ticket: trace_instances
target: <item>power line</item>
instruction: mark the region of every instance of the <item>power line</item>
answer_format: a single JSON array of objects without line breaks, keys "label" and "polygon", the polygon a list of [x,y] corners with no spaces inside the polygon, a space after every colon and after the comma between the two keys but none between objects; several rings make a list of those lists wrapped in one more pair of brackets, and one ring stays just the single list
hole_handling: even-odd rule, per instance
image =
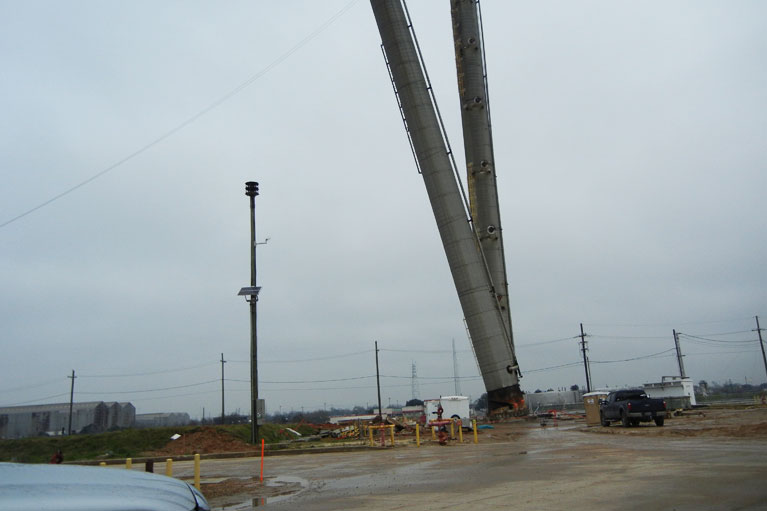
[{"label": "power line", "polygon": [[[532,347],[545,345],[550,344],[567,341],[579,338],[579,336],[572,336],[568,337],[550,340],[530,343],[524,344],[518,344],[514,345],[518,348],[521,347]],[[530,371],[525,371],[528,372]]]},{"label": "power line", "polygon": [[21,390],[27,390],[37,388],[54,384],[54,383],[59,384],[61,383],[61,378],[54,379],[34,385],[25,385],[17,387],[9,388],[5,388],[1,390],[0,389],[0,393],[4,393],[16,391]]},{"label": "power line", "polygon": [[616,363],[632,361],[653,358],[657,358],[664,354],[675,350],[675,348],[671,348],[663,351],[647,355],[625,359],[615,360],[599,361],[591,360],[590,363],[601,364]]},{"label": "power line", "polygon": [[359,0],[352,0],[340,10],[316,29],[270,63],[265,67],[231,90],[201,110],[145,145],[81,182],[26,211],[0,224],[0,229],[48,205],[99,178],[152,148],[183,129],[241,92],[253,83],[265,75],[307,44],[325,30],[350,9]]},{"label": "power line", "polygon": [[634,328],[657,327],[670,327],[682,325],[716,324],[719,323],[732,323],[740,321],[752,321],[751,317],[746,318],[737,318],[705,321],[666,323],[650,323],[628,324],[592,323],[588,321],[588,326],[599,327],[611,327]]},{"label": "power line", "polygon": [[110,391],[88,392],[78,392],[78,394],[93,395],[104,394],[108,395],[117,394],[129,394],[151,392],[155,392],[159,391],[193,387],[213,383],[217,383],[221,380],[217,379],[213,379],[208,381],[184,385],[152,389],[146,389],[126,391]]},{"label": "power line", "polygon": [[[374,350],[365,350],[361,351],[341,354],[301,359],[268,360],[259,360],[259,364],[266,363],[285,363],[308,362],[323,360],[331,360],[371,353]],[[251,363],[247,360],[228,360],[228,362],[241,363]]]},{"label": "power line", "polygon": [[535,369],[526,370],[526,374],[545,371],[549,370],[565,368],[578,366],[582,365],[582,361],[573,362],[559,365]]},{"label": "power line", "polygon": [[730,345],[737,344],[744,345],[758,342],[758,339],[742,340],[736,340],[714,339],[709,338],[705,337],[686,334],[679,332],[678,335],[687,339],[691,342],[697,342],[700,344],[706,344],[704,343],[713,344]]},{"label": "power line", "polygon": [[[309,380],[287,381],[267,381],[261,380],[260,383],[279,384],[289,384],[312,383],[324,383],[329,382],[350,381],[366,379],[375,378],[375,374],[370,376],[365,376],[345,378],[334,379],[318,380]],[[248,382],[251,380],[233,379],[228,379],[225,381],[240,382]]]},{"label": "power line", "polygon": [[166,369],[155,371],[138,373],[122,374],[113,374],[91,375],[78,376],[78,378],[110,378],[127,377],[144,376],[185,371],[217,364],[219,362],[212,362],[208,363],[175,369]]},{"label": "power line", "polygon": [[68,396],[70,392],[66,392],[64,393],[58,394],[36,399],[21,402],[13,403],[4,406],[16,406],[33,403],[63,396]]}]

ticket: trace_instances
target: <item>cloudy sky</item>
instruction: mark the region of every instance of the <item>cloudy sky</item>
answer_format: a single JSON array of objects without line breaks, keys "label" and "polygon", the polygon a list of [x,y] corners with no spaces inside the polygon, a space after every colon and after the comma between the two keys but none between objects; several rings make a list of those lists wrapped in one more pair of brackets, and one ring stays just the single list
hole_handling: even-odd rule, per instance
[{"label": "cloudy sky", "polygon": [[[76,370],[75,399],[132,401],[139,412],[184,411],[196,417],[220,413],[221,352],[226,360],[226,411],[249,410],[249,314],[237,290],[249,284],[249,209],[243,182],[258,180],[257,217],[258,247],[260,392],[270,412],[375,403],[375,341],[379,341],[383,404],[412,398],[412,368],[415,363],[421,399],[455,393],[452,342],[456,344],[460,391],[475,398],[484,392],[424,187],[413,162],[380,51],[380,39],[368,1],[30,1],[0,0],[0,170],[4,182],[0,190],[0,406],[68,401],[71,370]],[[671,329],[681,331],[686,370],[694,380],[765,382],[754,316],[767,317],[767,224],[764,212],[767,117],[767,7],[762,1],[538,2],[485,0],[483,10],[499,189],[508,265],[514,332],[524,391],[586,385],[576,336],[585,325],[595,387],[636,385],[678,373]],[[462,144],[448,1],[418,0],[408,5],[460,165]]]}]

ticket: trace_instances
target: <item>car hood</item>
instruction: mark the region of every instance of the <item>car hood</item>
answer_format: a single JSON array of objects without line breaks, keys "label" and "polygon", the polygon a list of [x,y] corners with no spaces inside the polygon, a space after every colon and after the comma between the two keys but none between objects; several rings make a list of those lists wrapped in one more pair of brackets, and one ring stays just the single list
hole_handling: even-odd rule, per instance
[{"label": "car hood", "polygon": [[155,474],[123,469],[69,465],[47,465],[0,463],[0,508],[6,511],[20,511],[50,509],[62,511],[186,511],[209,508],[203,497],[197,497],[189,485],[180,480]]}]

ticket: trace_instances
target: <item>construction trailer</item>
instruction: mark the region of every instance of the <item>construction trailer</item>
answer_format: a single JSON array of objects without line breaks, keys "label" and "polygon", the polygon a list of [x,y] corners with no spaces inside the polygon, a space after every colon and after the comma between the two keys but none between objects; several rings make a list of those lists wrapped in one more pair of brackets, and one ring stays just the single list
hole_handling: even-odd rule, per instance
[{"label": "construction trailer", "polygon": [[666,401],[668,409],[690,409],[697,405],[695,397],[693,380],[690,378],[684,378],[677,376],[662,376],[662,381],[655,383],[647,383],[643,385],[645,391],[649,397],[663,399]]},{"label": "construction trailer", "polygon": [[443,410],[442,415],[442,419],[450,419],[457,418],[461,420],[463,425],[468,427],[471,423],[470,409],[469,402],[469,398],[465,396],[443,396],[437,399],[424,400],[424,411],[427,423],[430,421],[437,420],[439,407],[442,406]]}]

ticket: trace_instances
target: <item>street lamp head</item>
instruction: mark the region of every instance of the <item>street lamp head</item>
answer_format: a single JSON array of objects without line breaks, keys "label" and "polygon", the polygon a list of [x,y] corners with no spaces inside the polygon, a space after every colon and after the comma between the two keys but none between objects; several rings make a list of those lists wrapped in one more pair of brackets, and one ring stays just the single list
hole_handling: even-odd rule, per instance
[{"label": "street lamp head", "polygon": [[246,195],[250,197],[254,197],[259,195],[259,186],[258,182],[257,182],[250,181],[245,183],[246,187]]}]

